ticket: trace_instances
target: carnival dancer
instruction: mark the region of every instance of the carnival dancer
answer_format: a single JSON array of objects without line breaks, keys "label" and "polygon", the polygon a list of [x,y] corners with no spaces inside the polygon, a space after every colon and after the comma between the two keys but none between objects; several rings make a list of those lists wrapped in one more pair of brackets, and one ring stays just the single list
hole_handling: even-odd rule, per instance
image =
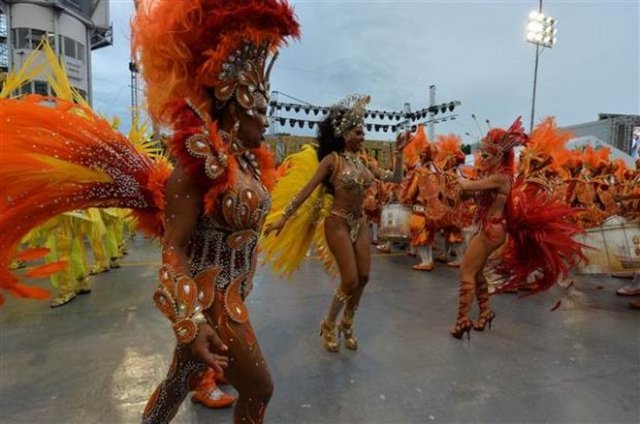
[{"label": "carnival dancer", "polygon": [[594,210],[594,216],[597,216],[596,226],[602,225],[607,218],[618,213],[619,208],[614,198],[614,190],[612,186],[615,180],[611,169],[610,154],[611,150],[608,148],[602,148],[596,152],[588,146],[585,152],[585,163],[589,179],[595,193]]},{"label": "carnival dancer", "polygon": [[[437,151],[435,161],[437,167],[440,171],[440,178],[442,201],[446,208],[446,213],[436,225],[441,231],[444,242],[444,249],[441,253],[441,260],[451,267],[459,267],[464,251],[464,240],[462,229],[472,224],[472,218],[470,201],[465,201],[461,198],[457,189],[458,179],[461,174],[458,166],[465,164],[465,156],[461,149],[461,142],[458,136],[451,134],[437,136],[436,147]],[[450,251],[453,250],[455,260],[449,260]]]},{"label": "carnival dancer", "polygon": [[[318,134],[317,169],[307,181],[300,177],[306,171],[294,165],[289,171],[289,175],[279,181],[273,193],[274,205],[265,225],[264,238],[260,245],[268,260],[273,262],[276,270],[292,272],[297,266],[299,258],[292,258],[291,253],[299,251],[290,247],[303,239],[308,244],[312,239],[304,234],[314,234],[318,221],[323,221],[324,228],[323,237],[340,273],[341,282],[334,295],[326,317],[321,323],[320,333],[325,347],[330,352],[339,352],[339,341],[338,330],[344,336],[346,349],[358,349],[358,342],[353,329],[354,317],[365,287],[369,280],[370,258],[370,238],[366,230],[363,206],[365,190],[378,178],[400,182],[402,171],[401,151],[409,136],[403,132],[396,140],[396,160],[393,175],[389,171],[384,173],[375,168],[369,169],[358,154],[364,141],[364,117],[370,97],[354,95],[332,107],[328,115],[319,125]],[[325,190],[332,194],[333,201],[330,206],[323,199]],[[343,307],[346,307],[341,322],[337,326],[336,321]],[[302,155],[312,156],[314,150],[308,149]],[[296,218],[296,211],[300,208],[300,212]],[[307,249],[298,247],[302,252]]]},{"label": "carnival dancer", "polygon": [[428,140],[423,126],[419,126],[408,147],[410,156],[415,149],[419,155],[419,162],[407,183],[406,188],[402,196],[402,202],[411,205],[412,211],[410,221],[411,237],[410,244],[415,250],[421,262],[413,266],[413,270],[426,271],[434,270],[433,255],[433,246],[437,230],[436,223],[440,221],[446,212],[446,207],[442,202],[442,183],[440,173],[434,162],[437,151],[437,147]]},{"label": "carnival dancer", "polygon": [[[476,192],[477,207],[475,221],[478,231],[471,240],[462,261],[460,269],[460,294],[457,318],[450,332],[453,337],[460,338],[472,329],[481,331],[494,320],[496,315],[490,308],[488,286],[482,272],[488,257],[510,236],[495,271],[507,279],[504,289],[528,284],[532,292],[544,290],[555,284],[559,275],[564,274],[580,259],[584,259],[581,246],[571,238],[580,231],[565,219],[575,212],[557,198],[549,196],[531,196],[521,187],[512,187],[514,176],[514,146],[525,145],[528,139],[519,117],[508,130],[493,129],[482,139],[478,171],[481,178],[476,181],[460,178],[460,190],[468,192]],[[469,317],[474,294],[478,302],[479,318],[473,323]],[[530,284],[525,279],[536,269],[541,273]]]},{"label": "carnival dancer", "polygon": [[273,388],[271,377],[252,328],[244,301],[250,292],[256,265],[258,236],[270,204],[269,190],[275,169],[272,155],[261,144],[268,120],[266,114],[269,96],[269,76],[276,48],[289,36],[297,36],[299,29],[292,10],[285,1],[273,0],[230,1],[224,0],[200,0],[186,2],[160,1],[139,9],[133,24],[133,45],[139,53],[151,116],[158,122],[172,125],[175,133],[168,147],[178,163],[167,184],[166,233],[163,241],[165,266],[160,270],[161,286],[155,297],[158,307],[172,317],[172,288],[177,284],[206,285],[203,299],[187,298],[193,306],[189,314],[174,324],[178,340],[173,364],[165,380],[153,394],[144,412],[143,422],[165,422],[171,419],[190,388],[190,375],[208,362],[218,372],[226,366],[225,375],[238,392],[233,422],[262,422]]},{"label": "carnival dancer", "polygon": [[517,184],[522,184],[529,190],[551,194],[560,188],[562,182],[559,176],[563,170],[563,166],[570,157],[570,153],[566,148],[566,143],[572,138],[572,133],[558,129],[554,117],[547,117],[534,127],[527,144],[521,152],[518,164]]}]

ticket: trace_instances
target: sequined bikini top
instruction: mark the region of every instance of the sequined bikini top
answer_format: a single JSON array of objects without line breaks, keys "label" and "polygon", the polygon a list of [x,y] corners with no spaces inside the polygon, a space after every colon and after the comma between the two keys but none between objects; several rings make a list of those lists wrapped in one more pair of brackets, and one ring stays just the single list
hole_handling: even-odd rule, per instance
[{"label": "sequined bikini top", "polygon": [[335,159],[334,163],[335,168],[330,180],[336,190],[341,189],[351,192],[358,193],[362,193],[373,184],[374,178],[372,174],[360,158],[354,155],[350,155],[345,153],[335,154]]}]

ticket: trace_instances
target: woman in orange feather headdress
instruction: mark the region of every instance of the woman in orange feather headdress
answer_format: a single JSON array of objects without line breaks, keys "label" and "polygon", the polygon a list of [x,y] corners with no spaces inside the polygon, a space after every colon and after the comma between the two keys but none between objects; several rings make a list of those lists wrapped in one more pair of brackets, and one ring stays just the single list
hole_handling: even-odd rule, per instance
[{"label": "woman in orange feather headdress", "polygon": [[[143,422],[169,422],[209,365],[219,372],[227,366],[226,376],[240,393],[234,416],[235,422],[261,422],[273,388],[270,376],[250,323],[244,300],[251,290],[257,257],[257,239],[270,203],[269,189],[273,183],[274,165],[272,157],[261,144],[266,125],[270,70],[278,48],[287,37],[297,37],[300,31],[292,9],[285,0],[140,0],[133,23],[133,48],[145,79],[150,117],[158,124],[171,127],[173,135],[167,144],[176,164],[173,171],[166,160],[157,160],[144,153],[85,105],[65,99],[33,95],[18,99],[0,98],[0,119],[3,123],[0,156],[0,180],[13,182],[0,186],[0,288],[16,297],[45,298],[48,292],[25,284],[7,268],[21,240],[30,229],[61,213],[76,209],[117,207],[131,209],[141,230],[163,239],[163,264],[154,298],[157,306],[169,319],[178,342],[169,374],[152,396],[143,414]],[[39,268],[35,274],[42,275],[56,270]]]},{"label": "woman in orange feather headdress", "polygon": [[[465,156],[461,149],[460,137],[454,134],[437,136],[437,150],[436,163],[442,174],[441,178],[443,201],[447,209],[439,224],[443,234],[445,248],[438,260],[447,261],[447,265],[453,267],[459,267],[463,254],[463,244],[464,238],[461,229],[472,224],[472,215],[469,201],[463,201],[460,197],[457,188],[457,180],[461,172],[459,167],[465,164]],[[452,248],[455,254],[455,260],[449,262],[449,253]]]},{"label": "woman in orange feather headdress", "polygon": [[175,132],[168,146],[178,165],[168,181],[163,259],[159,285],[154,298],[159,309],[171,320],[178,342],[169,374],[152,396],[143,415],[143,422],[167,422],[172,418],[194,382],[193,378],[208,364],[220,372],[225,367],[225,375],[239,393],[234,415],[234,422],[261,422],[273,388],[265,361],[252,329],[244,300],[251,290],[256,265],[257,241],[270,202],[268,190],[272,186],[275,168],[271,154],[260,144],[267,125],[266,111],[269,97],[269,75],[277,49],[287,37],[298,37],[299,29],[292,10],[285,0],[206,0],[174,1],[141,1],[133,24],[133,44],[146,84],[149,113],[155,122],[171,126]]},{"label": "woman in orange feather headdress", "polygon": [[437,224],[446,212],[445,206],[440,200],[442,189],[438,171],[435,166],[435,162],[437,151],[436,145],[428,141],[424,126],[419,126],[415,134],[411,139],[403,155],[414,168],[407,178],[401,198],[403,203],[411,206],[410,227],[410,247],[420,259],[420,263],[413,266],[413,270],[430,272],[434,269],[433,256],[433,246],[438,228]]},{"label": "woman in orange feather headdress", "polygon": [[[483,270],[489,256],[507,241],[494,270],[507,281],[503,289],[517,288],[526,284],[532,293],[547,289],[555,283],[561,274],[566,274],[579,258],[584,258],[581,245],[571,239],[580,230],[566,220],[576,212],[572,208],[564,204],[561,199],[543,193],[537,194],[527,189],[524,185],[514,186],[514,146],[527,144],[528,138],[518,118],[508,130],[493,129],[483,138],[480,149],[481,159],[478,168],[481,179],[476,181],[460,179],[460,188],[464,191],[475,191],[477,205],[475,221],[479,231],[471,240],[460,267],[460,294],[457,320],[450,331],[452,336],[460,338],[472,328],[481,332],[496,316],[490,307],[487,281],[483,275]],[[474,293],[479,307],[479,319],[473,323],[469,316]],[[528,284],[527,279],[535,271],[539,271],[534,281]]]}]

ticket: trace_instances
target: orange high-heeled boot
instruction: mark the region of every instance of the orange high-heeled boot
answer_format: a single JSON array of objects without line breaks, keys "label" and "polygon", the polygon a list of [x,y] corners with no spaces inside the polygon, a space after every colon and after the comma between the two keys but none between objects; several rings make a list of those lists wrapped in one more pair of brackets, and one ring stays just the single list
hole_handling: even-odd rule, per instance
[{"label": "orange high-heeled boot", "polygon": [[469,318],[469,314],[474,294],[474,284],[467,281],[460,281],[460,287],[459,304],[458,315],[454,326],[450,329],[450,333],[454,338],[461,339],[466,332],[468,340],[470,337],[470,331],[473,325],[472,321]]},{"label": "orange high-heeled boot", "polygon": [[490,308],[489,301],[488,282],[482,275],[476,279],[476,297],[479,308],[479,316],[477,320],[473,322],[473,328],[477,331],[483,331],[488,324],[490,330],[491,328],[491,324],[496,315]]}]

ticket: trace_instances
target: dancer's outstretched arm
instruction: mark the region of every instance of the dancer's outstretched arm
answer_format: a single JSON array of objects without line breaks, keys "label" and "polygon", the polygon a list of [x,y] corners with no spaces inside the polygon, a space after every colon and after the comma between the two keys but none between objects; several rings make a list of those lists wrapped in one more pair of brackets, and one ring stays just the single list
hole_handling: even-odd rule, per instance
[{"label": "dancer's outstretched arm", "polygon": [[268,236],[271,232],[275,231],[277,236],[280,232],[286,223],[286,222],[314,191],[318,185],[328,178],[332,174],[335,167],[334,160],[334,155],[328,155],[323,158],[314,175],[311,179],[291,200],[284,210],[280,219],[272,224],[267,224],[264,229],[264,236]]}]

